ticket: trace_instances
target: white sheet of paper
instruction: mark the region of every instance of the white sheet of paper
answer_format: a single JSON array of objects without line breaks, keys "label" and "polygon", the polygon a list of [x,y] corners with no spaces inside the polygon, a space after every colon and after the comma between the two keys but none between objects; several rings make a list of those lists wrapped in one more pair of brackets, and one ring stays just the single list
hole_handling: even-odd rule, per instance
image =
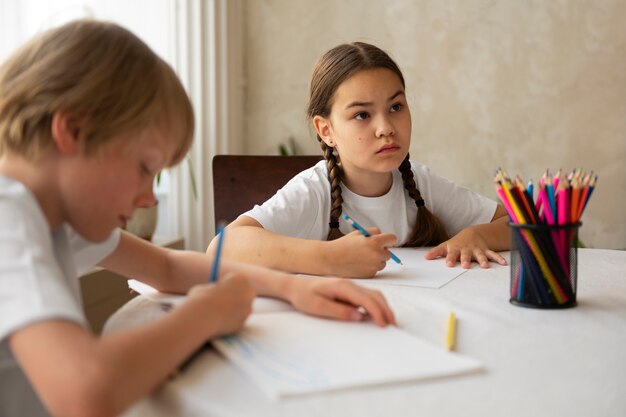
[{"label": "white sheet of paper", "polygon": [[[163,293],[159,292],[154,288],[140,281],[131,278],[128,282],[129,288],[155,303],[155,308],[159,308],[158,304],[167,303],[176,306],[186,301],[186,295]],[[287,311],[294,311],[293,307],[288,303],[284,301],[276,299],[264,297],[256,297],[253,302],[252,312],[257,313]]]},{"label": "white sheet of paper", "polygon": [[212,344],[225,356],[255,381],[273,400],[286,396],[353,387],[383,384],[461,374],[479,370],[483,367],[480,362],[437,347],[395,327],[378,328],[371,322],[355,323],[335,321],[312,317],[296,312],[281,312],[251,315],[244,329],[239,334],[215,340]]},{"label": "white sheet of paper", "polygon": [[390,259],[383,270],[379,271],[374,278],[365,280],[361,279],[355,281],[364,284],[368,283],[409,286],[433,288],[440,288],[465,272],[467,271],[458,265],[453,268],[446,266],[445,258],[430,260],[424,259],[424,255],[428,249],[422,248],[392,248],[393,253],[397,255],[401,260],[404,266],[399,265]]}]

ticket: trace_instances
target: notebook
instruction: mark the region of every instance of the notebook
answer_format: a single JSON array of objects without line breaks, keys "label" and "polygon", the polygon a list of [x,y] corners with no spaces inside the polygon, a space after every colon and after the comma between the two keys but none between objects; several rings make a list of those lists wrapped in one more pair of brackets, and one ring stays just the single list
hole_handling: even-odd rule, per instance
[{"label": "notebook", "polygon": [[271,399],[276,400],[290,396],[357,387],[397,383],[447,376],[460,375],[481,370],[483,366],[480,361],[447,351],[442,347],[433,345],[397,327],[378,328],[371,322],[352,323],[318,318],[293,311],[252,314],[242,331],[235,335],[213,340],[214,347],[255,382]]},{"label": "notebook", "polygon": [[393,252],[400,258],[404,266],[398,265],[395,261],[389,260],[384,268],[376,274],[374,278],[356,280],[361,284],[374,283],[372,284],[395,285],[434,288],[440,288],[467,271],[458,265],[453,268],[447,266],[444,258],[432,260],[425,260],[424,255],[430,249],[426,248],[393,248]]},{"label": "notebook", "polygon": [[[345,322],[315,317],[295,311],[289,304],[279,300],[257,297],[253,305],[253,314],[249,317],[243,330],[237,334],[213,340],[213,346],[246,375],[271,399],[278,400],[285,397],[358,387],[389,384],[465,374],[482,370],[484,365],[479,361],[444,349],[443,343],[438,346],[394,326],[379,328],[372,322]],[[163,294],[135,281],[131,283],[132,288],[145,294],[138,302],[144,303],[135,315],[126,314],[123,323],[113,317],[107,325],[106,331],[124,328],[158,318],[167,312],[163,305],[175,306],[185,300],[184,296]]]}]

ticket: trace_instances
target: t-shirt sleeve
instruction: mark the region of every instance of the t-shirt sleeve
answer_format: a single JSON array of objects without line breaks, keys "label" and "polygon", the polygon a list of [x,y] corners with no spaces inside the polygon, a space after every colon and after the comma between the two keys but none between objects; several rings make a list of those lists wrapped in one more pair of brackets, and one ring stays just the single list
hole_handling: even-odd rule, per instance
[{"label": "t-shirt sleeve", "polygon": [[302,172],[292,179],[272,197],[261,205],[257,205],[243,215],[253,218],[262,225],[264,229],[282,235],[307,239],[322,239],[320,224],[325,211],[324,208],[329,204],[325,198],[326,191],[325,186],[326,179],[322,177],[320,172],[312,168]]},{"label": "t-shirt sleeve", "polygon": [[76,292],[76,277],[61,269],[55,255],[58,248],[54,246],[48,225],[43,217],[35,207],[30,205],[9,203],[0,199],[0,210],[3,214],[0,218],[0,341],[14,331],[27,325],[38,321],[56,318],[66,319],[86,326],[86,321],[79,296]]},{"label": "t-shirt sleeve", "polygon": [[67,226],[67,231],[69,237],[78,277],[88,272],[101,261],[114,251],[117,247],[119,243],[121,234],[120,229],[115,229],[105,241],[96,243],[87,240]]},{"label": "t-shirt sleeve", "polygon": [[431,173],[429,169],[423,166],[417,166],[416,172],[420,189],[427,188],[430,196],[426,203],[429,208],[444,224],[450,236],[453,236],[468,226],[490,222],[497,208],[497,203],[493,200],[435,174]]}]

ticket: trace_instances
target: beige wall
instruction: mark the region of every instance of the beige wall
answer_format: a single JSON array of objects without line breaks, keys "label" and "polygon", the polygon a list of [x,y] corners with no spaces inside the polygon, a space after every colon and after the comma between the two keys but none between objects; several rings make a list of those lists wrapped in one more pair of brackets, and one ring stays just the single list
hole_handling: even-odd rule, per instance
[{"label": "beige wall", "polygon": [[510,173],[537,179],[545,169],[581,167],[599,174],[599,184],[584,216],[581,237],[588,246],[626,249],[626,23],[626,0],[583,1],[521,0],[418,0],[248,0],[244,3],[245,39],[244,150],[250,154],[275,154],[279,143],[295,136],[301,153],[318,153],[319,149],[307,126],[304,116],[310,72],[315,61],[323,52],[340,43],[361,40],[374,43],[391,53],[404,72],[413,118],[412,158],[429,165],[433,171],[494,198],[492,180],[495,168],[501,166]]}]

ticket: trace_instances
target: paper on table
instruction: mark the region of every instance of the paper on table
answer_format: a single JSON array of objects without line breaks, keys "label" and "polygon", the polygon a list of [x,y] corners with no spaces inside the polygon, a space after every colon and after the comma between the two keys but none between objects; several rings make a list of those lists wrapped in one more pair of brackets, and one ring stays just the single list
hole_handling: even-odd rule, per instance
[{"label": "paper on table", "polygon": [[[159,292],[154,288],[142,282],[132,279],[128,281],[129,288],[155,303],[158,308],[158,304],[167,303],[176,306],[182,303],[186,300],[186,295],[163,293]],[[258,313],[284,311],[294,311],[293,307],[288,303],[284,301],[276,299],[264,297],[256,297],[253,302],[253,306],[252,313]]]},{"label": "paper on table", "polygon": [[271,398],[276,399],[286,396],[360,386],[374,385],[461,374],[479,370],[483,367],[480,362],[434,346],[395,327],[377,328],[372,322],[354,323],[321,319],[294,312],[257,314],[250,316],[244,329],[236,335],[214,340],[213,344],[219,351],[251,377]]},{"label": "paper on table", "polygon": [[406,248],[393,248],[393,252],[401,259],[404,266],[401,266],[390,260],[387,263],[385,268],[377,273],[374,278],[366,280],[357,280],[359,283],[366,284],[370,283],[435,288],[440,288],[466,271],[458,266],[454,268],[446,266],[445,259],[427,260],[423,258],[428,249]]}]

